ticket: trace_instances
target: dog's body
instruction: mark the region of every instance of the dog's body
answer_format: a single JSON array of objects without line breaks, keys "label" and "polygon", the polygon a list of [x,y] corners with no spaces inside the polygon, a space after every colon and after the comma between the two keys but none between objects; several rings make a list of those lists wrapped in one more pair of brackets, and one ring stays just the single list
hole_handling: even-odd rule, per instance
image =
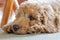
[{"label": "dog's body", "polygon": [[32,3],[27,1],[27,2],[22,3],[17,11],[16,15],[16,19],[15,20],[12,24],[8,25],[8,27],[4,27],[4,30],[9,33],[12,32],[18,34],[25,34],[38,33],[52,33],[59,32],[60,30],[60,6],[59,2],[53,2],[53,4],[51,3],[41,3],[35,2],[37,3]]}]

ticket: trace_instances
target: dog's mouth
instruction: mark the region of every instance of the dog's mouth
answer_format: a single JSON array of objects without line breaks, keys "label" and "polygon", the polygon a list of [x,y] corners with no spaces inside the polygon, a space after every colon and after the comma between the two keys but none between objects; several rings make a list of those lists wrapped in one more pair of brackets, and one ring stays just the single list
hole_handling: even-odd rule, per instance
[{"label": "dog's mouth", "polygon": [[4,31],[5,32],[9,34],[10,34],[14,33],[11,27],[11,25],[4,25],[2,28]]},{"label": "dog's mouth", "polygon": [[6,32],[8,33],[9,34],[15,33],[11,30]]}]

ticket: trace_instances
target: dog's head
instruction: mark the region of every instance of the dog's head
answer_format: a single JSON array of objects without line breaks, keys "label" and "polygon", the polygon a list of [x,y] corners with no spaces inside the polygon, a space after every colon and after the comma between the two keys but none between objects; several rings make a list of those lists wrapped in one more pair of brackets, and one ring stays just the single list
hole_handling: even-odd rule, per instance
[{"label": "dog's head", "polygon": [[[54,21],[55,15],[54,17],[54,13],[51,6],[49,5],[46,6],[44,4],[39,5],[37,4],[28,3],[24,5],[23,4],[21,5],[20,6],[18,10],[17,9],[16,17],[15,21],[5,29],[8,33],[12,32],[17,34],[21,34],[32,33],[41,32],[45,32],[46,31],[47,32],[51,32],[52,31],[53,28],[55,28],[54,25],[55,25],[53,21]],[[49,27],[50,28],[51,26],[52,28],[51,31],[50,31]],[[45,6],[41,6],[43,5]]]}]

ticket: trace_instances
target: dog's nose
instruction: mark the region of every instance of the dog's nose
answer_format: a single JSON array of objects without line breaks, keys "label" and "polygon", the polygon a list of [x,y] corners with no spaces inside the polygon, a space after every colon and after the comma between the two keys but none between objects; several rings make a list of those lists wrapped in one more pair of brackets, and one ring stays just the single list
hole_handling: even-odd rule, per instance
[{"label": "dog's nose", "polygon": [[19,26],[17,25],[13,25],[14,32],[15,30],[16,32],[19,28]]}]

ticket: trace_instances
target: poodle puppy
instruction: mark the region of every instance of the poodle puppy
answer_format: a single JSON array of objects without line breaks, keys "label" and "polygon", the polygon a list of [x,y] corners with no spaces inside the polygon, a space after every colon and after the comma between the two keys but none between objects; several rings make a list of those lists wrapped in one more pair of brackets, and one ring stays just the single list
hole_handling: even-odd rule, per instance
[{"label": "poodle puppy", "polygon": [[60,31],[60,7],[59,3],[54,2],[52,3],[44,3],[34,2],[30,2],[26,1],[26,2],[21,3],[19,8],[16,13],[16,18],[11,24],[7,25],[4,26],[3,30],[8,33],[21,34],[30,34],[35,33],[33,34],[40,33],[55,33]]}]

